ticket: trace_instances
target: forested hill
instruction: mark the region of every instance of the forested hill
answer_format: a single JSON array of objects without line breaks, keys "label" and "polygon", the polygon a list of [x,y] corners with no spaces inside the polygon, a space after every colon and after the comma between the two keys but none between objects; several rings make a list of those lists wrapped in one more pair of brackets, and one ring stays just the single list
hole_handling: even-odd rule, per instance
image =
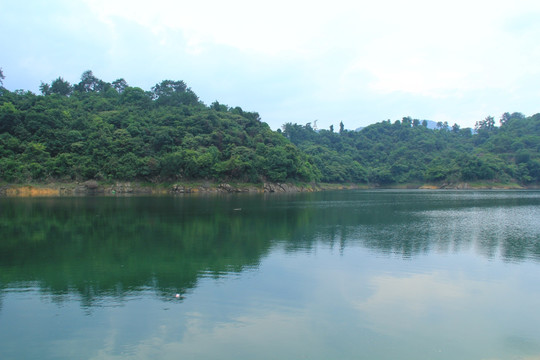
[{"label": "forested hill", "polygon": [[258,114],[215,102],[208,106],[202,103],[197,96],[184,82],[166,80],[157,84],[149,91],[129,86],[123,78],[110,83],[97,79],[90,70],[82,74],[80,83],[72,85],[61,78],[40,85],[41,95],[23,91],[10,92],[0,86],[0,182],[13,183],[56,181],[113,180],[135,180],[153,182],[170,182],[196,180],[259,182],[346,182],[385,185],[404,183],[451,183],[485,180],[530,184],[540,182],[540,113],[528,118],[519,113],[503,114],[498,125],[492,116],[478,122],[475,131],[440,124],[436,129],[429,129],[424,122],[409,118],[393,122],[385,121],[371,125],[357,132],[345,130],[342,124],[337,132],[332,129],[316,131],[309,125],[285,124],[283,130],[273,131],[260,118]]},{"label": "forested hill", "polygon": [[285,138],[261,121],[257,113],[243,111],[240,107],[230,108],[217,102],[207,106],[202,103],[194,92],[181,81],[163,81],[148,91],[129,86],[123,78],[109,84],[96,78],[89,70],[82,75],[80,83],[73,85],[59,77],[50,84],[41,83],[42,96],[27,92],[12,92],[2,89],[0,100],[0,181],[8,183],[52,180],[67,181],[92,179],[105,180],[135,180],[159,182],[200,179],[233,180],[258,183],[263,180],[274,182],[297,181],[311,182],[319,179],[318,170],[312,166],[307,157]]},{"label": "forested hill", "polygon": [[475,130],[468,128],[462,129],[456,124],[451,127],[444,123],[438,123],[436,130],[428,128],[427,122],[407,117],[394,122],[385,121],[371,125],[359,131],[348,131],[343,129],[343,123],[337,133],[332,130],[314,131],[309,124],[304,126],[288,123],[283,126],[283,134],[308,155],[321,172],[321,182],[362,182],[367,181],[373,184],[386,185],[404,183],[456,183],[488,180],[502,183],[515,182],[526,185],[540,182],[540,113],[528,118],[519,113],[504,113],[499,121],[500,126],[496,126],[496,120],[490,116],[476,123]]}]

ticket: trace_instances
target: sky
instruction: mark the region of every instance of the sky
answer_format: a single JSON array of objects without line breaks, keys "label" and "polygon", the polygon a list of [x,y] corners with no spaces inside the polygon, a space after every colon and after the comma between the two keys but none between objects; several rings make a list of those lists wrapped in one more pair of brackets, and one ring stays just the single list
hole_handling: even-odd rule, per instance
[{"label": "sky", "polygon": [[78,83],[83,72],[90,69],[96,77],[108,82],[124,77],[129,85],[147,90],[163,80],[183,80],[207,106],[216,100],[229,106],[258,112],[264,122],[277,129],[287,122],[316,125],[320,129],[343,122],[346,129],[353,129],[389,119],[393,121],[407,116],[469,127],[488,116],[498,119],[505,112],[520,112],[528,116],[540,113],[540,2],[536,0],[457,0],[444,2],[429,0],[326,1],[284,0],[263,1],[231,0],[155,0],[149,1],[127,0],[0,0],[0,63],[4,76],[4,87],[12,91],[22,89],[38,93],[41,82],[49,83],[60,76],[73,84]]}]

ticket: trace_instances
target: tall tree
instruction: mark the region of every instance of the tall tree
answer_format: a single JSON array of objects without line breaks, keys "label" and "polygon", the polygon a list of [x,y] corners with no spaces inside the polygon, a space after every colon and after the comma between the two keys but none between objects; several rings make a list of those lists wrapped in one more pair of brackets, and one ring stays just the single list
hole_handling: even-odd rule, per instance
[{"label": "tall tree", "polygon": [[120,94],[122,94],[128,86],[128,84],[125,79],[121,78],[112,82],[112,85],[115,90]]},{"label": "tall tree", "polygon": [[42,94],[43,95],[50,95],[51,93],[51,86],[47,83],[41,82],[40,86],[39,87],[40,91]]},{"label": "tall tree", "polygon": [[500,125],[503,126],[510,120],[511,116],[509,112],[504,112],[506,113],[503,113],[500,119]]},{"label": "tall tree", "polygon": [[493,117],[494,116],[487,116],[484,120],[476,122],[475,126],[475,130],[478,131],[484,130],[488,131],[492,131],[495,127],[495,121]]},{"label": "tall tree", "polygon": [[163,97],[171,96],[175,93],[182,93],[186,91],[187,85],[182,81],[165,80],[151,88],[156,99]]},{"label": "tall tree", "polygon": [[4,76],[2,68],[0,68],[0,86],[3,86],[3,81],[5,78],[5,76]]},{"label": "tall tree", "polygon": [[216,111],[225,112],[227,112],[229,108],[228,107],[227,105],[221,104],[216,100],[210,105],[210,109],[212,109]]},{"label": "tall tree", "polygon": [[110,88],[111,85],[101,80],[94,76],[92,70],[86,70],[81,76],[81,80],[78,84],[73,87],[75,91],[84,92],[100,92]]},{"label": "tall tree", "polygon": [[51,83],[50,90],[52,94],[55,94],[67,96],[71,94],[73,89],[71,85],[68,81],[66,81],[61,77],[60,77],[55,80]]},{"label": "tall tree", "polygon": [[176,106],[181,105],[195,105],[199,103],[199,100],[196,94],[182,81],[165,80],[160,83],[152,87],[153,98],[155,99],[157,104],[162,105]]}]

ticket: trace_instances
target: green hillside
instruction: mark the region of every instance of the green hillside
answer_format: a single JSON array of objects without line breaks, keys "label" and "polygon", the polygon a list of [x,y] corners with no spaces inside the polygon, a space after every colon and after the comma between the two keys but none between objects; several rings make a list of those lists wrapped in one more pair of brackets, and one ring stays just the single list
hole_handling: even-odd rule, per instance
[{"label": "green hillside", "polygon": [[479,121],[474,130],[440,123],[435,130],[428,128],[426,122],[407,117],[394,122],[383,121],[357,131],[345,130],[342,123],[339,129],[315,131],[310,125],[284,124],[282,129],[274,131],[260,119],[259,114],[215,102],[208,106],[202,103],[194,92],[182,81],[165,80],[157,84],[149,91],[129,86],[124,78],[108,83],[96,78],[90,70],[82,74],[80,83],[72,85],[61,78],[40,85],[41,96],[25,91],[11,92],[0,86],[0,181],[6,183],[100,180],[134,180],[154,183],[199,180],[252,182],[296,182],[359,183],[384,186],[413,183],[451,183],[480,181],[515,182],[525,185],[540,183],[540,113],[528,118],[519,113],[504,113],[498,123],[491,117]]},{"label": "green hillside", "polygon": [[306,156],[280,134],[271,130],[267,124],[261,121],[257,113],[243,111],[240,107],[230,108],[217,102],[207,106],[200,102],[196,94],[181,81],[163,81],[148,91],[128,86],[123,78],[109,84],[98,79],[89,71],[84,73],[80,83],[73,86],[59,77],[50,84],[41,84],[42,96],[28,92],[10,92],[2,88],[0,99],[0,179],[8,183],[52,180],[67,181],[92,179],[105,180],[137,180],[155,182],[202,179],[234,180],[252,182],[268,181],[275,182],[298,181],[319,181],[318,172]]},{"label": "green hillside", "polygon": [[315,132],[309,125],[287,124],[283,125],[283,134],[303,151],[309,155],[321,172],[323,182],[350,182],[367,181],[372,184],[386,185],[423,182],[448,183],[479,181],[517,182],[523,185],[540,182],[540,113],[530,117],[526,117],[519,113],[505,113],[501,118],[499,127],[495,126],[495,121],[491,116],[477,123],[474,130],[469,128],[461,129],[457,124],[451,127],[443,123],[439,123],[437,129],[428,129],[426,122],[407,117],[394,122],[385,121],[371,125],[359,131],[347,131],[342,128],[336,133],[332,129]]}]

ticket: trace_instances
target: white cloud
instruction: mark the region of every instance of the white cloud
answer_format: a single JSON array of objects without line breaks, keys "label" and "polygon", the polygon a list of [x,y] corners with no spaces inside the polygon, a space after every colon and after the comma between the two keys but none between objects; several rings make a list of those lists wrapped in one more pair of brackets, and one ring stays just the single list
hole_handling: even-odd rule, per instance
[{"label": "white cloud", "polygon": [[[480,309],[482,302],[489,303],[490,296],[498,295],[501,300],[505,290],[500,288],[500,284],[485,284],[460,276],[456,278],[444,273],[433,273],[431,274],[416,274],[405,277],[399,277],[384,275],[373,277],[370,282],[374,292],[372,296],[358,301],[351,299],[354,307],[366,316],[370,327],[375,331],[392,335],[413,331],[428,337],[438,332],[450,331],[456,325],[453,321],[466,319],[463,314],[469,312],[469,320],[475,320],[475,327],[471,326],[467,331],[490,327],[490,319],[480,312],[474,313]],[[429,322],[429,319],[436,319],[430,329],[419,329],[415,327],[416,324]],[[453,314],[462,314],[454,317]]]},{"label": "white cloud", "polygon": [[[371,79],[368,85],[371,90],[385,94],[396,92],[403,92],[426,97],[439,97],[458,96],[470,91],[498,88],[503,89],[511,88],[521,75],[538,70],[538,65],[518,52],[525,47],[522,34],[509,33],[505,27],[505,21],[513,12],[513,4],[496,2],[453,2],[446,5],[431,2],[413,1],[402,7],[395,3],[383,2],[381,6],[390,9],[387,16],[383,16],[381,9],[374,9],[375,17],[364,29],[375,28],[369,38],[359,45],[358,55],[344,70],[344,77],[358,72],[368,74]],[[538,50],[531,37],[528,43]],[[377,26],[380,18],[384,19],[383,26]]]},{"label": "white cloud", "polygon": [[124,0],[113,2],[106,0],[87,0],[87,4],[100,20],[108,24],[113,24],[115,18],[127,19],[145,27],[159,38],[165,38],[169,31],[181,30],[188,44],[197,46],[218,44],[230,46],[245,51],[253,51],[271,55],[283,55],[288,52],[301,53],[304,49],[303,45],[316,35],[317,27],[324,22],[326,12],[324,7],[315,7],[312,3],[305,1],[292,1],[257,2],[240,0],[226,1],[199,1],[181,2],[169,0],[160,0],[152,2],[142,1],[128,1]]},{"label": "white cloud", "polygon": [[[9,88],[25,88],[31,77],[36,89],[40,80],[49,81],[60,75],[74,82],[84,70],[93,69],[97,76],[125,77],[128,83],[146,88],[165,78],[184,79],[199,94],[209,94],[202,101],[220,101],[259,112],[275,129],[281,125],[280,121],[312,121],[318,118],[322,128],[342,120],[353,128],[386,118],[421,117],[439,121],[438,116],[460,120],[510,111],[520,111],[528,115],[538,112],[537,102],[540,73],[540,28],[536,15],[540,14],[540,2],[527,0],[507,1],[456,1],[443,3],[424,0],[336,1],[329,3],[315,3],[304,0],[278,0],[271,2],[201,0],[197,1],[85,0],[83,4],[66,1],[53,1],[44,6],[1,4],[0,21],[6,28],[0,38],[12,51],[0,54],[0,63],[6,76],[5,85]],[[13,84],[24,77],[24,85]],[[364,120],[358,124],[360,111]]]}]

